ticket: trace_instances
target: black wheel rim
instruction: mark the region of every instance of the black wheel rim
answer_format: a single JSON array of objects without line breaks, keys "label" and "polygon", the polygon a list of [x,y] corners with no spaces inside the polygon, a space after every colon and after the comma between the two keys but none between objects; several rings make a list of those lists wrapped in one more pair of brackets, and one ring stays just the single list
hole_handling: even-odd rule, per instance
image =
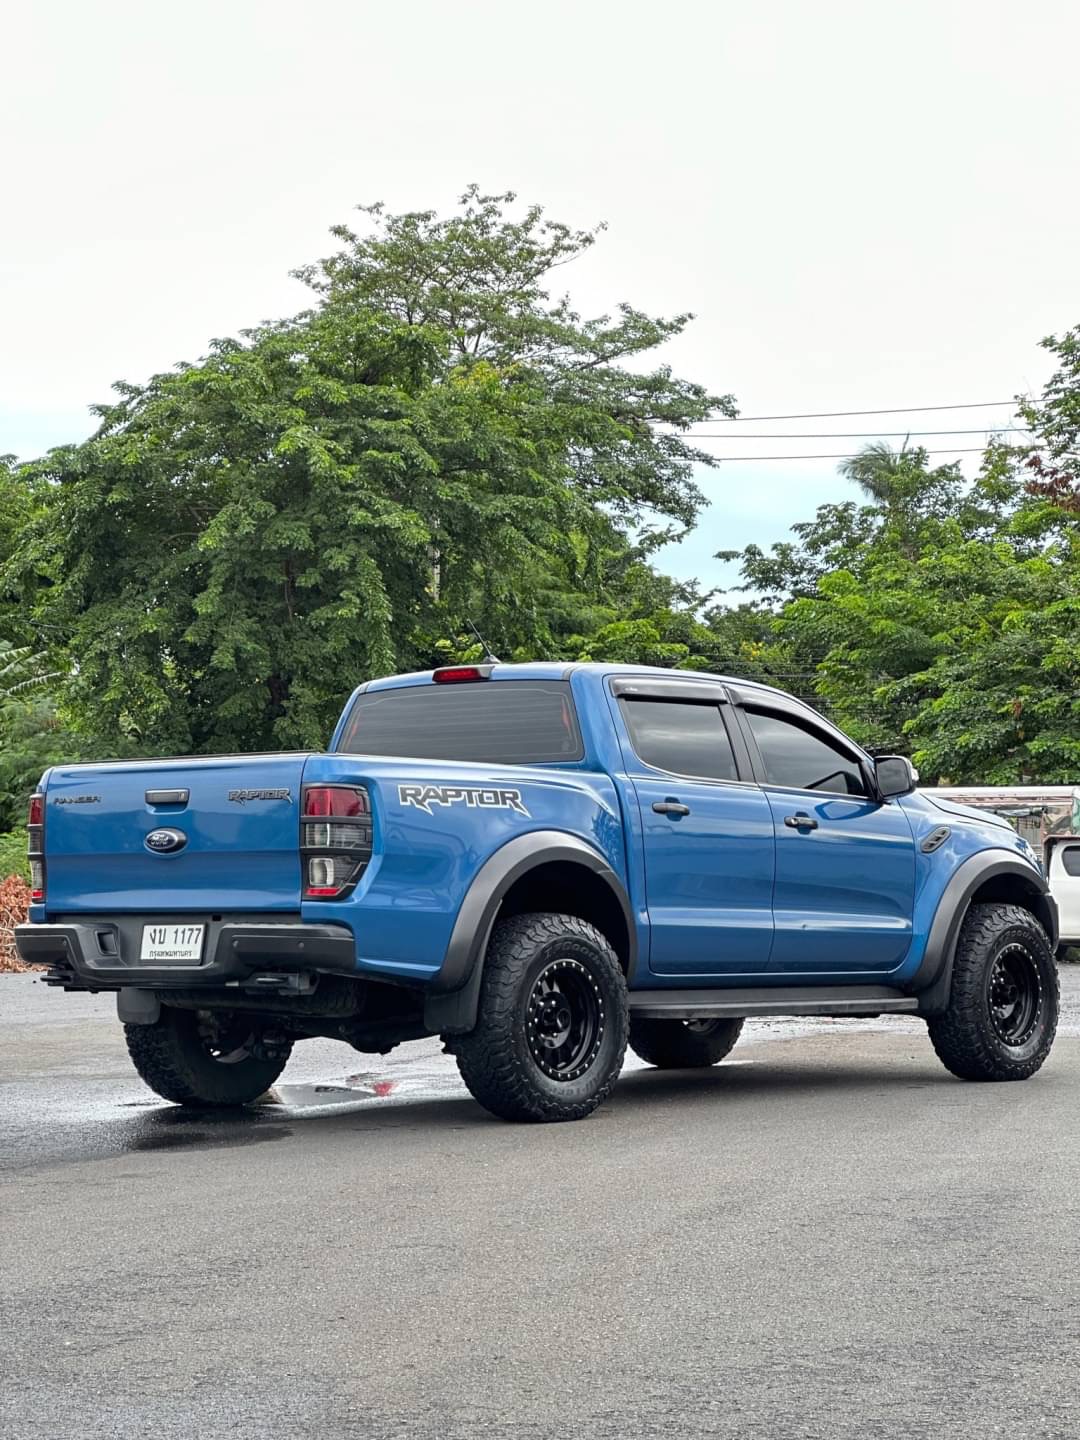
[{"label": "black wheel rim", "polygon": [[1024,946],[1017,943],[1005,947],[995,959],[989,978],[989,1003],[991,1022],[998,1039],[1011,1048],[1021,1047],[1029,1041],[1036,1028],[1042,1008],[1042,983],[1037,961]]},{"label": "black wheel rim", "polygon": [[200,1042],[205,1053],[216,1062],[225,1065],[237,1064],[252,1057],[251,1042],[253,1038],[250,1025],[242,1019],[220,1017],[212,1012],[200,1011],[198,1015],[198,1033]]},{"label": "black wheel rim", "polygon": [[580,961],[562,957],[551,962],[542,969],[534,981],[526,1006],[526,1036],[530,1055],[545,1076],[560,1083],[579,1079],[594,1062],[605,1033],[605,1015],[603,998],[593,975]]},{"label": "black wheel rim", "polygon": [[705,1036],[711,1035],[716,1029],[720,1022],[716,1018],[696,1019],[690,1019],[682,1022],[686,1030],[694,1034]]}]

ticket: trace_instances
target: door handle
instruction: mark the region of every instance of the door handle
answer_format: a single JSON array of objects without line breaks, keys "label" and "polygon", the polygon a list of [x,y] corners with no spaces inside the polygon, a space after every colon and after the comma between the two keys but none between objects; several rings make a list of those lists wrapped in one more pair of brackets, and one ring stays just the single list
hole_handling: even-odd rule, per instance
[{"label": "door handle", "polygon": [[655,813],[678,817],[687,815],[691,812],[689,807],[674,799],[665,799],[667,800],[654,802],[652,808]]},{"label": "door handle", "polygon": [[818,828],[818,821],[804,812],[798,812],[784,817],[784,823],[787,827],[798,830],[812,830]]}]

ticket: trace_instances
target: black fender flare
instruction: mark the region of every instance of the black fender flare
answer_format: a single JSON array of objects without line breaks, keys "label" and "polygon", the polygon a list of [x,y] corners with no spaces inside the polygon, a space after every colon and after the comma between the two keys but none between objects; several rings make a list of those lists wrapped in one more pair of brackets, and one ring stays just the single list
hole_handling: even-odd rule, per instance
[{"label": "black fender flare", "polygon": [[472,881],[461,903],[441,967],[426,990],[424,1011],[425,1027],[433,1033],[465,1034],[475,1026],[484,956],[500,905],[515,882],[531,870],[552,862],[567,862],[583,867],[605,881],[621,907],[626,925],[629,948],[628,974],[633,974],[637,956],[637,937],[632,908],[624,885],[607,860],[588,843],[563,831],[533,831],[510,840],[486,860]]},{"label": "black fender flare", "polygon": [[938,903],[920,966],[906,988],[919,997],[919,1014],[926,1015],[940,1014],[948,1007],[954,957],[960,929],[975,893],[987,882],[1009,876],[1022,882],[1030,908],[1047,932],[1052,950],[1056,948],[1058,931],[1057,908],[1043,876],[1005,849],[977,852],[962,863],[949,880]]}]

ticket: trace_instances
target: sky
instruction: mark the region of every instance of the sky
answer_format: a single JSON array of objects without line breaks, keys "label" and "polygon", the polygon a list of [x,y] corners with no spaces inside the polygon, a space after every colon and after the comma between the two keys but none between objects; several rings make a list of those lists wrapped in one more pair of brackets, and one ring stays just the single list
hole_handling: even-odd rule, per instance
[{"label": "sky", "polygon": [[[796,1],[548,0],[538,7],[483,0],[413,0],[397,6],[363,0],[186,0],[183,5],[111,0],[38,0],[0,10],[4,74],[0,95],[0,450],[28,458],[92,432],[89,407],[119,379],[137,381],[204,353],[209,340],[302,308],[307,293],[288,271],[335,248],[326,231],[361,203],[382,199],[390,208],[448,208],[472,180],[491,192],[511,189],[573,225],[608,224],[600,243],[561,277],[582,311],[602,314],[623,299],[660,314],[693,310],[696,320],[660,357],[680,373],[734,397],[745,416],[1001,401],[1039,388],[1052,369],[1038,340],[1080,321],[1080,188],[1076,184],[1080,7],[1055,0],[907,0],[901,5]],[[709,586],[736,584],[735,570],[712,559],[717,550],[774,542],[821,504],[853,494],[832,460],[731,461],[698,477],[710,501],[693,536],[661,553],[663,567]],[[710,448],[734,457],[850,452],[864,439],[741,438],[844,431],[877,433],[1008,424],[1010,408],[728,425]],[[946,434],[923,442],[935,449],[981,445],[983,436]],[[956,455],[972,474],[979,455]]]}]

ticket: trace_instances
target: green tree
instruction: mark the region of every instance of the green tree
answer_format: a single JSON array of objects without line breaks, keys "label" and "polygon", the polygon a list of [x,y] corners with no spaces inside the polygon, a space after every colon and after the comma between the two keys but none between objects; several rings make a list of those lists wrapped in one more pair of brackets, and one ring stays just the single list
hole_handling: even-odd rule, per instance
[{"label": "green tree", "polygon": [[131,743],[151,752],[319,745],[349,687],[366,676],[436,661],[473,620],[500,653],[558,653],[548,600],[552,582],[610,609],[603,567],[626,546],[629,528],[691,523],[701,502],[692,467],[712,462],[686,439],[687,426],[717,412],[732,414],[731,402],[640,358],[683,329],[690,316],[655,319],[626,304],[612,317],[584,319],[548,290],[553,272],[589,247],[596,236],[546,220],[537,206],[513,216],[513,195],[484,196],[472,188],[451,217],[366,210],[363,234],[339,228],[337,253],[301,272],[315,294],[312,310],[215,344],[206,358],[137,386],[122,384],[90,442],[57,450],[19,474],[48,501],[4,571],[8,586],[38,584],[35,616],[45,635],[59,638],[57,667],[71,672],[60,697],[64,713],[103,752]]},{"label": "green tree", "polygon": [[15,646],[7,641],[0,640],[0,705],[42,690],[52,682],[62,678],[60,672],[48,670],[48,659],[44,653],[35,653],[31,646]]},{"label": "green tree", "polygon": [[1011,450],[992,448],[978,481],[968,484],[955,465],[931,469],[922,450],[891,456],[876,447],[852,473],[874,504],[822,507],[814,524],[795,526],[800,543],[745,553],[744,575],[749,585],[781,591],[764,662],[866,744],[910,751],[928,779],[996,782],[1023,778],[1062,778],[1072,764],[1072,693],[1062,683],[1077,577],[1074,548],[1049,507],[1025,495]]},{"label": "green tree", "polygon": [[25,823],[28,800],[44,771],[52,765],[96,758],[94,746],[68,729],[49,693],[37,693],[0,701],[0,831],[21,831]]},{"label": "green tree", "polygon": [[1029,494],[1048,502],[1055,510],[1070,517],[1080,514],[1080,326],[1075,326],[1060,336],[1049,336],[1041,344],[1057,358],[1058,368],[1046,384],[1040,399],[1021,403],[1020,412],[1035,438],[1026,456],[1024,471],[1028,479]]}]

